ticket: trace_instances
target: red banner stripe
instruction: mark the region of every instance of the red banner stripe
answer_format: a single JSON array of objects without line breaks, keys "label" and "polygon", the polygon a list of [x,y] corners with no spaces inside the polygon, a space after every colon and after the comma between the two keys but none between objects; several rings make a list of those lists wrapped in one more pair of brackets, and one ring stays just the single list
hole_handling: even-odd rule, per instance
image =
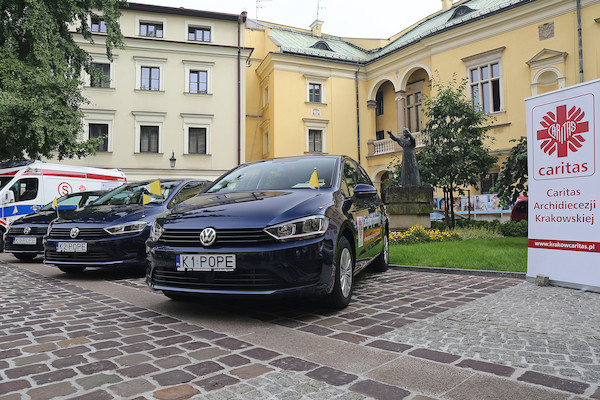
[{"label": "red banner stripe", "polygon": [[528,247],[531,248],[553,250],[579,251],[586,252],[591,252],[600,253],[600,242],[594,242],[572,241],[560,240],[538,239],[531,239],[531,237],[528,241]]}]

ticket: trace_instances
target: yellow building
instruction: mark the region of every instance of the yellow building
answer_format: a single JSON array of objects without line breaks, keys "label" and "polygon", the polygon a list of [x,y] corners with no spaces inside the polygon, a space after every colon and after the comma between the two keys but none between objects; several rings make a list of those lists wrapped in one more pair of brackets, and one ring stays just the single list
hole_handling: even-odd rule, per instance
[{"label": "yellow building", "polygon": [[95,82],[87,76],[82,92],[91,102],[82,106],[84,131],[83,138],[104,137],[103,143],[98,147],[96,155],[79,160],[68,160],[69,164],[122,169],[130,182],[145,179],[191,177],[214,179],[245,160],[245,103],[246,97],[245,66],[252,49],[243,47],[245,14],[237,15],[130,3],[121,8],[120,24],[126,47],[114,50],[114,58],[110,62],[106,57],[103,37],[107,32],[101,15],[89,21],[95,43],[91,44],[75,33],[76,42],[92,56],[94,65],[103,72],[103,77]]},{"label": "yellow building", "polygon": [[441,10],[386,40],[342,38],[321,33],[323,21],[315,21],[308,30],[249,20],[246,25],[246,46],[254,48],[247,71],[246,158],[250,160],[313,153],[346,154],[355,158],[363,165],[377,186],[386,178],[392,159],[402,156],[402,149],[384,134],[388,130],[396,134],[406,127],[412,131],[419,148],[423,146],[421,131],[424,125],[423,98],[431,95],[431,80],[450,81],[454,75],[467,79],[468,97],[494,118],[490,132],[494,140],[489,146],[500,157],[498,165],[482,177],[479,189],[471,188],[471,194],[485,194],[493,184],[503,159],[514,144],[511,140],[526,135],[524,99],[533,95],[599,78],[600,0],[465,0],[452,4],[452,0],[442,0]]}]

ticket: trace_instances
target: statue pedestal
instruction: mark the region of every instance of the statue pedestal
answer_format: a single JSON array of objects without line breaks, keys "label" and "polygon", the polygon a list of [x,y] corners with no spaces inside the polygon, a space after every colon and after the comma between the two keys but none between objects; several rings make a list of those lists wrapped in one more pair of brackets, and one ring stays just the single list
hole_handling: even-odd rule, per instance
[{"label": "statue pedestal", "polygon": [[390,227],[390,231],[401,231],[406,230],[415,225],[420,225],[426,228],[431,228],[430,214],[433,210],[433,187],[417,186],[415,187],[393,187],[387,188],[385,193],[387,202],[386,209],[389,217]]}]

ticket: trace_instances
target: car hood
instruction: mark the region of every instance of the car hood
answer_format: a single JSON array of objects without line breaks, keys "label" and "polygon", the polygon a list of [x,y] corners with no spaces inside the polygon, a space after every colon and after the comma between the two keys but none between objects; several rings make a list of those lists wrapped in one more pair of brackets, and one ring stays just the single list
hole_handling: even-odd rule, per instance
[{"label": "car hood", "polygon": [[58,224],[72,224],[99,225],[104,226],[134,221],[145,221],[152,222],[163,210],[162,205],[142,205],[132,204],[130,205],[92,205],[71,214],[66,219],[66,216],[55,222],[54,227]]},{"label": "car hood", "polygon": [[[57,218],[57,212],[54,210],[48,210],[46,211],[39,211],[22,217],[16,220],[11,224],[12,226],[25,225],[39,225],[48,224],[52,221]],[[68,218],[74,215],[75,210],[63,210],[58,213],[59,218]]]},{"label": "car hood", "polygon": [[311,215],[322,214],[332,202],[332,196],[331,192],[321,190],[319,194],[316,190],[299,189],[286,191],[260,191],[229,193],[207,193],[201,194],[179,205],[168,217],[165,221],[165,225],[177,224],[176,228],[189,229],[197,228],[201,226],[211,226],[222,229],[235,228],[262,228],[266,226]]}]

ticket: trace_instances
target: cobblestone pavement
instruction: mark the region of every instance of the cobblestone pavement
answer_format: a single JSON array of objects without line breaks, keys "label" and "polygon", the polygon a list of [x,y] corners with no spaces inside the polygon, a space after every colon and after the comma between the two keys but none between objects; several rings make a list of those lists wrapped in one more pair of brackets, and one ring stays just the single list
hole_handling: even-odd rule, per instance
[{"label": "cobblestone pavement", "polygon": [[600,295],[557,287],[538,287],[521,279],[417,272],[394,268],[383,274],[365,273],[359,277],[351,306],[340,312],[325,310],[318,303],[305,300],[267,302],[212,299],[178,303],[146,288],[143,277],[129,271],[89,271],[77,276],[64,275],[52,267],[37,263],[20,263],[7,254],[0,254],[0,305],[0,400],[35,399],[217,399],[417,399],[600,399]]}]

